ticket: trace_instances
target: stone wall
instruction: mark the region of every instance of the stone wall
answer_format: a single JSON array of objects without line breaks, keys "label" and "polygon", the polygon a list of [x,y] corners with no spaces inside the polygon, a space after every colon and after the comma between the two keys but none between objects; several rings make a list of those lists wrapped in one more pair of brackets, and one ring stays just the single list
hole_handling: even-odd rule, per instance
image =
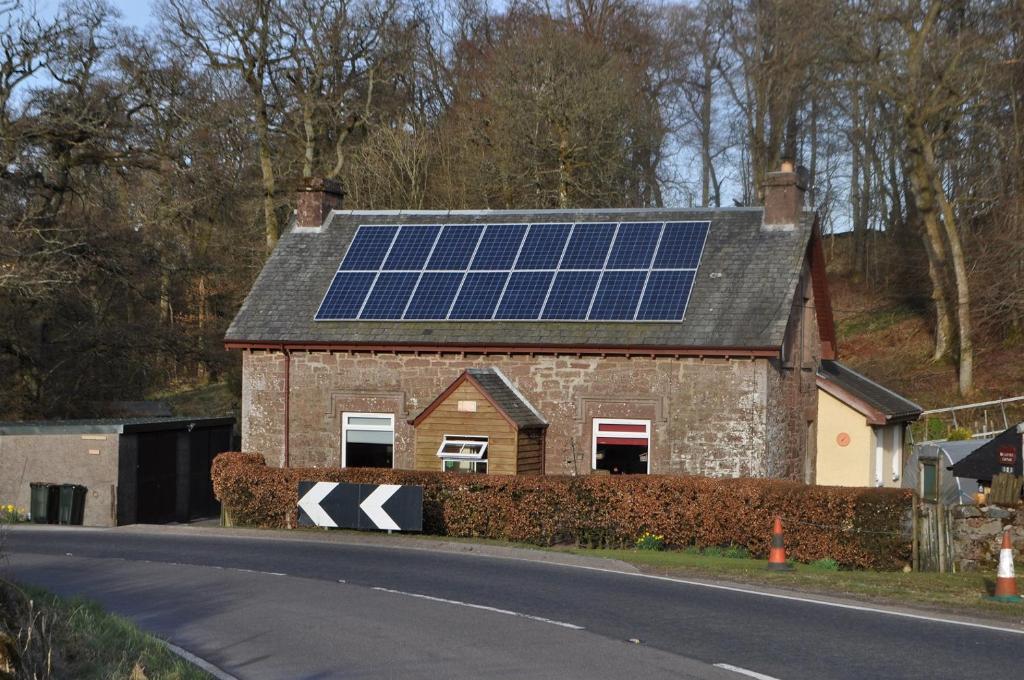
[{"label": "stone wall", "polygon": [[767,421],[768,441],[779,447],[779,453],[768,458],[779,466],[767,471],[766,476],[801,480],[807,483],[815,483],[817,400],[816,372],[821,360],[821,345],[815,310],[815,302],[809,268],[806,264],[792,303],[787,333],[781,360],[772,360],[769,378]]},{"label": "stone wall", "polygon": [[30,484],[36,482],[60,484],[77,484],[87,487],[83,523],[87,526],[115,526],[115,497],[118,478],[118,456],[119,434],[33,434],[0,436],[0,504],[12,504],[27,510],[30,506]]},{"label": "stone wall", "polygon": [[[651,472],[698,474],[716,476],[784,476],[802,480],[802,472],[792,461],[803,460],[803,450],[794,451],[785,426],[776,427],[776,440],[767,436],[769,382],[786,392],[791,380],[767,359],[743,359],[502,355],[335,352],[293,352],[290,356],[290,457],[292,466],[336,466],[340,464],[341,415],[345,411],[395,413],[395,466],[413,468],[414,430],[408,423],[468,367],[498,366],[548,421],[545,469],[548,474],[587,473],[591,468],[591,421],[598,417],[650,419],[652,423]],[[271,464],[282,465],[285,357],[278,351],[246,351],[243,360],[243,449],[263,453]],[[780,409],[791,400],[786,397],[778,400]]]},{"label": "stone wall", "polygon": [[1010,525],[1015,557],[1018,563],[1024,553],[1024,508],[1010,509],[994,506],[982,506],[961,505],[951,508],[952,523],[950,529],[952,538],[954,559],[958,569],[962,571],[969,571],[981,568],[994,569],[998,562],[1004,528]]}]

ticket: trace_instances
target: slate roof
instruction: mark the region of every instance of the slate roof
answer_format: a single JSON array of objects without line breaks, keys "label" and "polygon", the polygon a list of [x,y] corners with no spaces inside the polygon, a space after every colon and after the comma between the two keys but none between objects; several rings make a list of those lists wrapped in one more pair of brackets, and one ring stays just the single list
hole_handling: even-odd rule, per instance
[{"label": "slate roof", "polygon": [[516,423],[520,429],[542,428],[547,426],[547,422],[541,417],[539,413],[497,368],[471,368],[466,371],[479,385],[506,415]]},{"label": "slate roof", "polygon": [[191,418],[178,416],[168,417],[140,417],[63,420],[19,421],[0,422],[0,435],[55,434],[80,434],[125,433],[175,430],[199,427],[203,428],[229,425],[233,425],[236,420],[232,417],[203,417]]},{"label": "slate roof", "polygon": [[[225,335],[225,342],[239,345],[284,343],[389,346],[403,345],[497,347],[633,347],[773,349],[782,345],[794,295],[806,255],[814,217],[808,211],[794,230],[762,230],[762,208],[538,211],[334,211],[324,228],[290,228],[281,238]],[[705,249],[684,321],[672,322],[446,321],[315,321],[314,316],[359,224],[441,224],[573,222],[580,221],[711,221]]]},{"label": "slate roof", "polygon": [[837,361],[831,360],[822,360],[818,372],[818,376],[838,386],[882,413],[888,422],[911,420],[916,420],[923,411],[922,407],[890,390]]}]

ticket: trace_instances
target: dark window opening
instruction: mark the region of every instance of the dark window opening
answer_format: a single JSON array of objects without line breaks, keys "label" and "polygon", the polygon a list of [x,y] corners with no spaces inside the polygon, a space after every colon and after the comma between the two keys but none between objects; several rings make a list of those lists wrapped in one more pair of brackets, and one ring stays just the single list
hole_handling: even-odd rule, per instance
[{"label": "dark window opening", "polygon": [[347,445],[346,456],[346,463],[348,467],[392,468],[393,464],[393,445],[389,444],[367,443],[360,443],[349,441]]},{"label": "dark window opening", "polygon": [[596,470],[606,470],[611,474],[646,474],[648,470],[648,447],[644,445],[634,445],[604,444],[598,443],[596,451]]}]

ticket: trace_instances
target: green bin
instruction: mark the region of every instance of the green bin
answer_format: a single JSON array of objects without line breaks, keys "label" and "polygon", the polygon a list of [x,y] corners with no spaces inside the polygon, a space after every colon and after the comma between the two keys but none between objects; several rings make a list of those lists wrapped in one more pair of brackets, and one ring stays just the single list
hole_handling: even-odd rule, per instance
[{"label": "green bin", "polygon": [[84,505],[86,494],[86,487],[72,484],[64,484],[59,486],[60,492],[60,500],[59,523],[63,525],[82,525],[84,516]]},{"label": "green bin", "polygon": [[33,523],[46,524],[56,524],[58,520],[59,502],[59,486],[46,483],[30,483],[31,495],[30,512]]}]

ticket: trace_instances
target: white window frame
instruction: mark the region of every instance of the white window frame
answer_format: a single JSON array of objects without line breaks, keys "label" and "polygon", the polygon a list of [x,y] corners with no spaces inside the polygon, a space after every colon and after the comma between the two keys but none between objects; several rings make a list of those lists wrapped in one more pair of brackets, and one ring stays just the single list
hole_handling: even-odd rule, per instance
[{"label": "white window frame", "polygon": [[[489,444],[489,437],[480,435],[451,434],[444,434],[436,455],[439,459],[441,471],[445,472],[445,464],[446,460],[459,461],[467,461],[484,464],[485,470],[476,474],[486,474],[489,467],[488,463],[487,452]],[[471,445],[480,447],[479,452],[474,454],[446,454],[441,452],[445,446],[450,444]]]},{"label": "white window frame", "polygon": [[[342,412],[342,419],[341,442],[341,468],[347,468],[347,434],[349,430],[364,431],[387,431],[391,432],[392,438],[392,469],[395,469],[396,458],[394,446],[395,438],[395,430],[394,428],[395,418],[393,413]],[[389,426],[367,425],[361,425],[349,427],[348,422],[348,418],[374,418],[381,419],[388,418]]]},{"label": "white window frame", "polygon": [[601,424],[624,425],[645,425],[644,433],[636,432],[618,432],[614,435],[618,438],[641,439],[647,439],[648,443],[647,456],[647,467],[646,474],[650,474],[652,441],[651,432],[651,421],[646,419],[592,418],[592,471],[597,469],[597,443],[599,428]]}]

